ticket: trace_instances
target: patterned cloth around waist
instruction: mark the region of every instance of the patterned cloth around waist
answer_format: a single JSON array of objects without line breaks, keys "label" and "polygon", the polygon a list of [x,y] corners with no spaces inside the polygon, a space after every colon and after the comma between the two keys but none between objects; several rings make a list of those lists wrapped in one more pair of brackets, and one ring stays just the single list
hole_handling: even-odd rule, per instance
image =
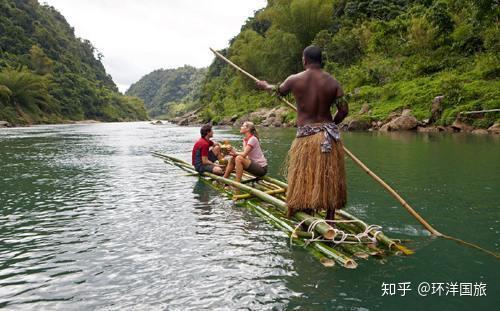
[{"label": "patterned cloth around waist", "polygon": [[321,153],[330,153],[332,150],[332,140],[336,141],[340,140],[340,134],[338,126],[334,123],[323,123],[325,124],[311,125],[306,125],[298,127],[296,136],[297,138],[302,137],[310,136],[318,133],[322,131],[324,132],[324,138],[321,144]]}]

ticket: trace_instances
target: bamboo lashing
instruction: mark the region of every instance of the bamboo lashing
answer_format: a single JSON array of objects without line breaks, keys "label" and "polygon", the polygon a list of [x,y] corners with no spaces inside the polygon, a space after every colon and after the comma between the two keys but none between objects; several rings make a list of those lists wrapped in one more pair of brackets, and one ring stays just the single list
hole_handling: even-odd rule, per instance
[{"label": "bamboo lashing", "polygon": [[[344,146],[344,150],[347,154],[357,165],[386,189],[393,197],[397,199],[406,210],[427,230],[433,235],[441,237],[458,242],[477,249],[489,254],[499,259],[500,255],[485,249],[479,246],[448,235],[442,234],[434,228],[424,219],[391,187],[373,172],[351,152]],[[251,79],[257,82],[260,80],[255,77],[235,64],[220,53],[211,48],[209,48],[214,54]],[[283,97],[279,98],[287,105],[296,111],[298,111],[296,107]]]}]

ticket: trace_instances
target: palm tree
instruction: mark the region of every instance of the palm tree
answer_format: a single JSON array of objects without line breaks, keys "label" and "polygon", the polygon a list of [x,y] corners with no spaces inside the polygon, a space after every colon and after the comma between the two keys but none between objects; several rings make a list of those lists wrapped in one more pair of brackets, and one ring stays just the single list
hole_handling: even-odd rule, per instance
[{"label": "palm tree", "polygon": [[10,103],[18,108],[24,108],[30,110],[37,110],[39,109],[46,112],[55,112],[56,108],[54,104],[53,100],[48,91],[50,84],[49,77],[37,75],[25,69],[18,70],[6,69],[0,72],[0,100],[4,101],[4,100],[9,99]]}]

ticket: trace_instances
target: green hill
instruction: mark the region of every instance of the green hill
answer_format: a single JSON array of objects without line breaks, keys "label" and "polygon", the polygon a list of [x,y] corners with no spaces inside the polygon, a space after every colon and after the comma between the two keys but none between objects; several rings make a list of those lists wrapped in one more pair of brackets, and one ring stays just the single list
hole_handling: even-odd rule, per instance
[{"label": "green hill", "polygon": [[140,99],[121,95],[111,77],[106,72],[101,62],[102,56],[89,41],[75,37],[74,30],[54,7],[39,4],[36,0],[1,0],[0,5],[0,120],[5,120],[15,124],[52,123],[72,120],[93,119],[107,121],[147,119],[143,103]]},{"label": "green hill", "polygon": [[199,99],[201,88],[201,84],[206,74],[206,68],[199,69],[189,66],[185,66],[175,69],[164,69],[156,70],[144,76],[137,82],[131,85],[126,93],[127,95],[136,96],[144,100],[147,111],[150,116],[172,115],[184,112],[191,107],[192,104]]},{"label": "green hill", "polygon": [[[435,124],[450,124],[460,111],[500,108],[500,23],[500,8],[497,1],[489,0],[468,1],[464,0],[414,1],[392,0],[365,1],[342,0],[269,0],[268,5],[246,21],[238,35],[231,40],[229,48],[222,52],[235,62],[258,77],[273,82],[283,81],[287,76],[301,70],[301,52],[307,45],[316,44],[324,50],[324,68],[338,79],[343,85],[350,103],[351,115],[356,115],[362,106],[368,104],[371,111],[363,116],[373,121],[385,119],[390,113],[407,108],[420,120],[430,118],[431,101],[437,96],[443,95],[442,112]],[[205,121],[212,120],[216,122],[226,116],[245,114],[260,107],[271,107],[279,104],[277,100],[256,90],[253,82],[237,73],[227,65],[216,59],[208,68],[208,77],[204,83],[200,103],[211,103],[201,114]],[[500,117],[499,113],[491,113],[485,118],[468,120],[478,127],[487,127]]]}]

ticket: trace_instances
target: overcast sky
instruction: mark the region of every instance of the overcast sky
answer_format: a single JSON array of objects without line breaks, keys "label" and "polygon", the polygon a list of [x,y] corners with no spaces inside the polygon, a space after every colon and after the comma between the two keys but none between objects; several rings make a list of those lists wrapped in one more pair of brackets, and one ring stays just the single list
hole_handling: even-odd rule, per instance
[{"label": "overcast sky", "polygon": [[252,15],[254,11],[264,7],[267,0],[40,0],[41,3],[46,3],[53,6],[64,15],[69,23],[74,29],[77,36],[89,40],[104,56],[103,62],[106,69],[122,92],[144,75],[156,69],[176,68],[186,64],[198,67],[207,67],[214,57],[207,47],[220,49],[228,46],[228,41],[238,33],[245,20]]}]

